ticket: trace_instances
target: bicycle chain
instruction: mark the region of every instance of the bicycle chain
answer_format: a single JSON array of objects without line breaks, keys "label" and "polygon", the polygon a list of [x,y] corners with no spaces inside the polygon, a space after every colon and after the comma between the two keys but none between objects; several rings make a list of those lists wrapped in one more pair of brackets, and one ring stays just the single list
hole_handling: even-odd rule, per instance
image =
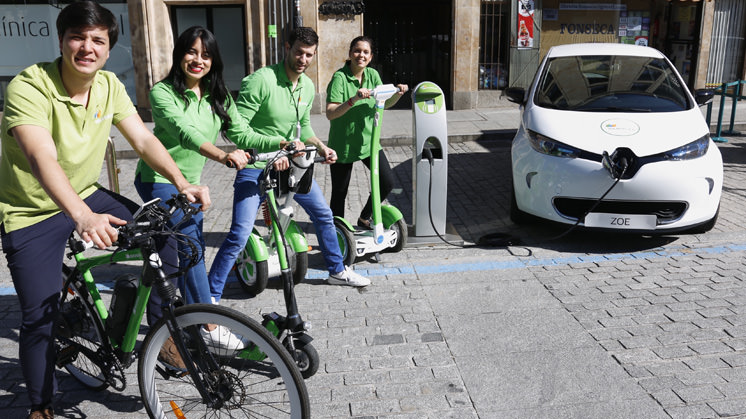
[{"label": "bicycle chain", "polygon": [[107,383],[114,389],[118,391],[122,391],[126,388],[127,384],[124,368],[116,355],[102,347],[100,350],[105,352],[103,357],[105,360],[106,368],[106,372],[105,374]]}]

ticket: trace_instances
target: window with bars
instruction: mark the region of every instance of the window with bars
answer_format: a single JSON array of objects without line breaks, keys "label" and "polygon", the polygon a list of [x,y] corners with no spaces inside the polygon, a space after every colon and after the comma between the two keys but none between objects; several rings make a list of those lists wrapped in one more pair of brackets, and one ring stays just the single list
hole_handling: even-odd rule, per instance
[{"label": "window with bars", "polygon": [[508,82],[508,63],[510,35],[510,7],[511,3],[507,0],[482,0],[480,14],[479,70],[479,89],[486,90],[506,89]]}]

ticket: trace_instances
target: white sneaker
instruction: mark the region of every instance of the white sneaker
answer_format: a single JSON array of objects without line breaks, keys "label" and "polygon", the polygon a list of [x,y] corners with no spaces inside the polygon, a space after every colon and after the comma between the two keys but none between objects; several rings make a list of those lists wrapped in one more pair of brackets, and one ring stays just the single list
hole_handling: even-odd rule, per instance
[{"label": "white sneaker", "polygon": [[356,273],[348,266],[346,266],[344,271],[334,274],[330,275],[327,280],[328,284],[340,285],[345,285],[359,287],[364,287],[370,284],[371,282],[368,278]]},{"label": "white sneaker", "polygon": [[206,330],[203,326],[200,329],[200,334],[208,346],[209,351],[221,356],[227,356],[238,350],[245,348],[248,343],[248,340],[232,332],[227,328],[219,324],[216,328],[211,331]]}]

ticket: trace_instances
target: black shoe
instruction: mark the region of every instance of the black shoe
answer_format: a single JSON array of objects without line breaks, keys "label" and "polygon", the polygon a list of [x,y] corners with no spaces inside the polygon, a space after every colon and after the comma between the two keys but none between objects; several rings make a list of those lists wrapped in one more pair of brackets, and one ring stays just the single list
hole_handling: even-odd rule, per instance
[{"label": "black shoe", "polygon": [[53,410],[50,406],[45,408],[38,408],[32,409],[28,417],[30,419],[54,419],[54,414]]},{"label": "black shoe", "polygon": [[371,223],[372,225],[372,221],[370,218],[368,219],[359,218],[357,222],[357,227],[363,230],[372,230]]}]

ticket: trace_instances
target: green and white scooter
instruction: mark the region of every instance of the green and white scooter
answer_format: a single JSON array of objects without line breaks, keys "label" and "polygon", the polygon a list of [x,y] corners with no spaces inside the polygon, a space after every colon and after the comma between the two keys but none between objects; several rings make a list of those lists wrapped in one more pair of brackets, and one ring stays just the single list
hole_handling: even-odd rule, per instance
[{"label": "green and white scooter", "polygon": [[347,220],[341,217],[335,217],[335,225],[340,246],[344,259],[344,265],[352,265],[356,258],[369,254],[374,254],[377,260],[379,252],[386,250],[393,252],[399,252],[406,244],[408,235],[407,226],[400,211],[394,206],[381,204],[379,180],[379,159],[381,122],[382,120],[385,102],[400,90],[392,84],[377,86],[371,93],[376,103],[371,143],[370,169],[372,212],[371,230],[363,230],[357,229]]},{"label": "green and white scooter", "polygon": [[[277,222],[288,245],[288,252],[287,256],[292,272],[292,278],[295,286],[305,279],[308,267],[308,243],[304,233],[294,220],[293,197],[299,188],[309,187],[312,178],[315,150],[309,150],[306,154],[292,158],[290,169],[277,174],[276,185],[281,193],[277,197]],[[235,263],[235,273],[239,283],[244,290],[253,295],[258,295],[266,288],[269,278],[279,277],[281,273],[281,267],[277,252],[278,246],[277,240],[272,233],[270,212],[268,200],[264,200],[260,207],[266,224],[268,228],[267,233],[263,235],[254,227],[246,245],[239,255]],[[300,129],[299,124],[296,130],[296,139],[300,138]]]}]

